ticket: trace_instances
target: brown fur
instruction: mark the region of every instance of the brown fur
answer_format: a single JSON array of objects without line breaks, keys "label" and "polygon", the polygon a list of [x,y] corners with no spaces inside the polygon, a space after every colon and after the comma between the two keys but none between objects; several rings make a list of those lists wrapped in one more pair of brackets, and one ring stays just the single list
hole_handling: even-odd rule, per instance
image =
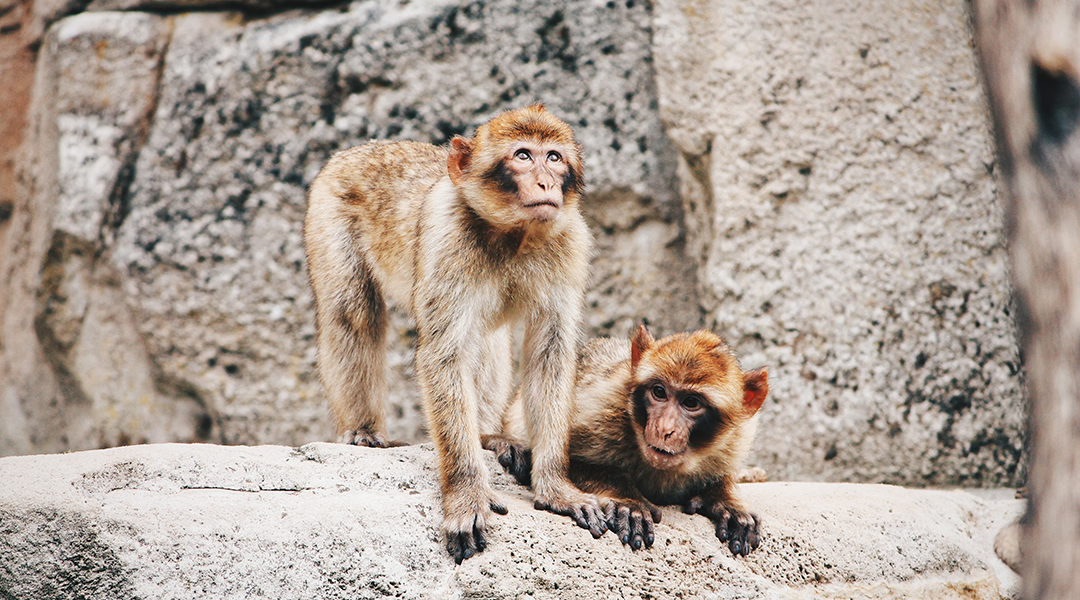
[{"label": "brown fur", "polygon": [[456,137],[448,149],[412,142],[371,142],[334,155],[311,186],[304,232],[309,271],[317,309],[319,370],[341,441],[374,446],[387,445],[385,418],[385,298],[411,309],[417,324],[416,368],[432,436],[438,449],[448,550],[459,562],[484,548],[486,520],[492,511],[506,512],[490,487],[480,454],[480,436],[498,433],[511,391],[511,324],[525,322],[522,371],[525,422],[535,464],[532,479],[537,506],[570,516],[597,536],[604,532],[597,499],[574,488],[567,479],[567,431],[575,352],[591,239],[579,209],[584,181],[580,151],[568,126],[538,105],[501,114],[479,128],[472,139]]},{"label": "brown fur", "polygon": [[[682,333],[655,340],[642,325],[631,342],[604,339],[592,341],[581,352],[575,392],[576,404],[570,432],[571,479],[582,488],[616,504],[615,519],[608,525],[635,548],[652,545],[652,521],[659,521],[661,513],[653,504],[682,504],[688,512],[700,512],[716,522],[718,535],[737,554],[745,554],[758,545],[759,518],[749,513],[736,491],[737,473],[754,436],[757,413],[769,389],[765,370],[743,372],[734,353],[719,337],[707,331]],[[702,444],[695,447],[694,432],[674,430],[674,435],[661,441],[650,430],[655,415],[638,406],[638,399],[658,382],[673,398],[700,398],[716,419],[697,416],[692,425],[713,428]],[[673,455],[660,457],[672,463],[659,466],[648,458],[648,445],[670,444]]]}]

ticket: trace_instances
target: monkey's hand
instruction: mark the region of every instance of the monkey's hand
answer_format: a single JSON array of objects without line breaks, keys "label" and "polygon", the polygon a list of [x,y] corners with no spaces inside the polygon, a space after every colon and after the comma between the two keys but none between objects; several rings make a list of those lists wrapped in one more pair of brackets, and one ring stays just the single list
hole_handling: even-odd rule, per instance
[{"label": "monkey's hand", "polygon": [[504,515],[508,512],[506,507],[491,489],[459,491],[448,495],[444,498],[444,518],[442,526],[446,542],[446,549],[457,564],[484,550],[487,544],[486,533],[486,522],[492,512]]},{"label": "monkey's hand", "polygon": [[386,433],[378,432],[366,427],[362,427],[355,430],[346,430],[338,437],[338,443],[342,443],[354,445],[381,448],[385,448],[389,446]]},{"label": "monkey's hand", "polygon": [[695,496],[685,503],[683,510],[688,514],[700,513],[714,521],[717,538],[727,543],[732,554],[736,556],[745,556],[752,550],[756,549],[760,543],[760,519],[756,514],[726,506],[720,503],[706,504],[700,496]]},{"label": "monkey's hand", "polygon": [[501,466],[510,474],[514,476],[519,485],[530,486],[531,482],[532,456],[530,450],[517,440],[509,437],[494,435],[482,436],[482,446],[486,449],[494,452]]},{"label": "monkey's hand", "polygon": [[596,496],[579,491],[567,482],[555,487],[553,491],[545,494],[537,490],[534,499],[534,508],[570,517],[579,526],[590,531],[594,538],[599,538],[607,529],[606,525],[607,517],[602,509]]},{"label": "monkey's hand", "polygon": [[654,540],[654,524],[661,522],[662,512],[658,507],[646,501],[636,501],[601,497],[601,502],[606,502],[607,527],[617,536],[624,545],[628,545],[634,550],[638,550],[643,546],[647,548],[652,547]]}]

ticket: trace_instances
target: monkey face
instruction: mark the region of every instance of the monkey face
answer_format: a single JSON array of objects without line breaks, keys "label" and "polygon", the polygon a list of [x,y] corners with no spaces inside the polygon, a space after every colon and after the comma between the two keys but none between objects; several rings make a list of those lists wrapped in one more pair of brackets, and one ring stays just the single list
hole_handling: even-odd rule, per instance
[{"label": "monkey face", "polygon": [[685,461],[692,433],[716,419],[715,410],[709,406],[703,395],[692,389],[682,389],[669,381],[655,380],[639,387],[635,393],[636,412],[640,415],[641,436],[639,442],[643,457],[652,467],[662,470],[675,469]]},{"label": "monkey face", "polygon": [[569,126],[546,111],[540,104],[519,110],[504,113],[480,127],[473,139],[456,137],[452,140],[447,167],[451,182],[465,193],[473,210],[487,223],[499,229],[515,229],[536,224],[548,227],[553,222],[562,222],[560,215],[577,206],[584,188],[581,148],[575,141]]},{"label": "monkey face", "polygon": [[642,457],[652,468],[668,471],[693,471],[698,455],[730,445],[729,437],[738,438],[740,426],[757,412],[767,393],[767,375],[764,369],[744,373],[730,349],[718,336],[706,331],[669,336],[656,342],[642,325],[631,344],[631,396],[634,424]]},{"label": "monkey face", "polygon": [[522,140],[512,146],[508,156],[499,164],[499,177],[501,186],[512,196],[516,196],[517,204],[527,218],[539,221],[549,221],[556,217],[564,202],[564,189],[569,171],[565,157],[566,149],[560,144],[548,142],[535,142]]}]

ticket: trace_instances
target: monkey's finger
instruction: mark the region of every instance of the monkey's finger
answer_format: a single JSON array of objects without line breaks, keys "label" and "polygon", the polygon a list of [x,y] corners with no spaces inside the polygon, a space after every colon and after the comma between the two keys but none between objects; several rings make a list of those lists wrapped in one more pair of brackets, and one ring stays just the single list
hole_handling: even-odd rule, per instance
[{"label": "monkey's finger", "polygon": [[594,539],[599,538],[607,531],[606,520],[597,515],[593,515],[590,521],[590,526],[589,530]]},{"label": "monkey's finger", "polygon": [[363,428],[356,430],[348,430],[342,433],[337,442],[353,445],[364,446],[378,448],[384,448],[388,446],[386,438],[380,434],[370,432]]},{"label": "monkey's finger", "polygon": [[654,521],[648,518],[644,518],[644,541],[646,548],[651,548],[654,542],[655,536],[655,528]]},{"label": "monkey's finger", "polygon": [[630,543],[630,509],[625,506],[619,506],[616,512],[613,531],[617,534],[621,542],[625,545]]},{"label": "monkey's finger", "polygon": [[511,472],[520,485],[527,486],[531,485],[531,451],[519,448],[515,448],[513,454],[513,463],[511,468]]},{"label": "monkey's finger", "polygon": [[482,524],[478,518],[477,521],[473,528],[471,539],[475,545],[476,552],[480,552],[486,549],[487,543],[486,534],[486,530],[483,524]]},{"label": "monkey's finger", "polygon": [[704,506],[704,502],[700,496],[696,496],[689,499],[683,506],[683,511],[687,514],[696,514]]},{"label": "monkey's finger", "polygon": [[489,502],[490,509],[494,512],[501,515],[506,515],[508,512],[506,505],[500,500],[496,498],[492,498]]},{"label": "monkey's finger", "polygon": [[753,520],[753,525],[748,538],[749,549],[753,550],[758,548],[760,543],[760,520],[756,515],[752,514],[750,515]]},{"label": "monkey's finger", "polygon": [[615,515],[617,507],[616,503],[609,499],[600,497],[601,508],[606,527],[608,530],[615,531]]},{"label": "monkey's finger", "polygon": [[587,503],[581,507],[589,527],[587,527],[594,538],[598,538],[602,536],[607,529],[606,524],[606,517],[600,508],[598,504]]},{"label": "monkey's finger", "polygon": [[654,523],[660,523],[662,518],[662,511],[657,507],[649,503],[648,509],[651,514],[653,524]]},{"label": "monkey's finger", "polygon": [[470,535],[463,532],[448,533],[446,546],[449,553],[453,558],[457,564],[460,564],[465,560],[475,555],[477,551],[475,544]]},{"label": "monkey's finger", "polygon": [[740,554],[744,554],[742,551],[743,546],[740,540],[734,537],[729,543],[729,548],[734,556],[739,556]]},{"label": "monkey's finger", "polygon": [[732,541],[732,550],[733,554],[746,556],[750,553],[752,543],[751,538],[756,535],[757,522],[755,516],[747,513],[737,513],[734,519],[735,523],[735,530]]},{"label": "monkey's finger", "polygon": [[730,538],[730,532],[729,528],[730,514],[727,510],[724,510],[716,521],[716,536],[723,542],[728,542]]},{"label": "monkey's finger", "polygon": [[639,550],[642,546],[644,542],[644,528],[643,524],[644,518],[642,513],[638,511],[633,511],[630,516],[631,538],[631,547],[635,550]]},{"label": "monkey's finger", "polygon": [[585,529],[589,529],[589,525],[581,506],[573,504],[568,507],[568,514],[578,526]]}]

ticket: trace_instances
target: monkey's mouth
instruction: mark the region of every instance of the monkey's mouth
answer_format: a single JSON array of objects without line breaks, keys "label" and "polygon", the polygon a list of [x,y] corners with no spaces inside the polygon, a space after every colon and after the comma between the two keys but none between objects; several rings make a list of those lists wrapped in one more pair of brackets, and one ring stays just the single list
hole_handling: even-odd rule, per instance
[{"label": "monkey's mouth", "polygon": [[528,203],[521,205],[525,210],[536,218],[542,221],[546,221],[554,218],[561,207],[559,203],[553,200],[546,199]]},{"label": "monkey's mouth", "polygon": [[646,444],[646,455],[650,463],[656,468],[664,469],[673,467],[682,461],[682,452],[671,451],[656,447],[650,444]]}]

